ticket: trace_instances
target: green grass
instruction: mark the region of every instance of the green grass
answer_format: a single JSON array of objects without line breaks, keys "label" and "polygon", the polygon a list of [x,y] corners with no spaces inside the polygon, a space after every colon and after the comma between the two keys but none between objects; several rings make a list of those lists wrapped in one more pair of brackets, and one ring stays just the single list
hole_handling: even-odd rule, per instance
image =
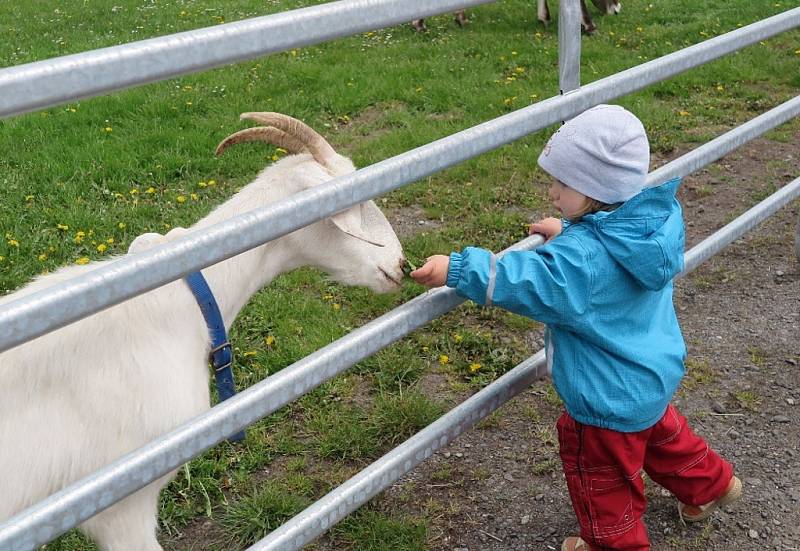
[{"label": "green grass", "polygon": [[[217,160],[212,153],[219,140],[244,126],[237,118],[244,111],[280,111],[307,121],[360,166],[371,164],[557,94],[557,25],[540,26],[529,0],[508,0],[472,9],[466,29],[457,29],[448,15],[428,19],[429,33],[418,34],[405,24],[0,121],[0,291],[11,291],[31,278],[59,266],[124,253],[135,235],[190,225],[234,193],[274,157],[275,150],[250,144],[239,146]],[[437,320],[250,428],[244,445],[223,444],[191,462],[162,495],[161,526],[167,540],[208,519],[226,550],[245,546],[439,416],[453,395],[482,388],[531,353],[523,337],[541,326],[516,316],[467,305]],[[416,260],[471,244],[500,250],[522,237],[526,221],[549,213],[544,194],[546,180],[535,161],[550,131],[543,131],[386,195],[377,202],[390,213],[409,207],[438,224],[402,238],[407,255]],[[800,32],[793,31],[618,100],[643,118],[654,152],[667,155],[679,146],[692,147],[796,95],[800,86]],[[0,66],[9,66],[320,3],[300,0],[162,1],[132,0],[65,2],[0,2],[0,32],[14,38],[0,47]],[[236,375],[240,388],[250,386],[423,291],[409,280],[400,293],[382,296],[333,284],[316,270],[304,269],[280,277],[254,298],[236,322],[231,338],[237,350]],[[620,17],[594,16],[600,31],[582,41],[582,81],[587,83],[793,7],[788,1],[750,2],[743,0],[675,0],[668,3],[628,0]],[[426,549],[428,519],[411,517],[400,511],[364,509],[335,528],[330,537],[339,549]],[[88,549],[91,545],[73,532],[47,547],[56,550]],[[552,430],[534,418],[532,432],[543,445],[554,445]],[[426,374],[436,374],[448,382],[437,396],[424,386]],[[560,401],[549,386],[541,400],[556,408]],[[755,407],[758,400],[743,393],[736,397],[743,407]],[[548,473],[552,466],[547,460],[534,470]],[[694,369],[694,379],[705,378],[703,369]],[[182,548],[179,539],[166,547]]]}]

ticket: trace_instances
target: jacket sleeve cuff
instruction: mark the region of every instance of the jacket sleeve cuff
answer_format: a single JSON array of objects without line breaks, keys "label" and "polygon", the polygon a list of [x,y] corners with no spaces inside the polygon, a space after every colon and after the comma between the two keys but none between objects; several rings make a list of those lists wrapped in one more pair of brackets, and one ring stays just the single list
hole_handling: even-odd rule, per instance
[{"label": "jacket sleeve cuff", "polygon": [[446,283],[447,286],[453,288],[457,287],[462,271],[462,254],[454,252],[450,254],[450,260]]}]

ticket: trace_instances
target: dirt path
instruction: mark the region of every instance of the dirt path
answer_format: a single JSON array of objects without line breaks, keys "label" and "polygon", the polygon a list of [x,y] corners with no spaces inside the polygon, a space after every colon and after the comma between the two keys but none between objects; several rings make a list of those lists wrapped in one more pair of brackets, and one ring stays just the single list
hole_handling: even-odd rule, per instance
[{"label": "dirt path", "polygon": [[[701,525],[684,526],[677,518],[674,499],[648,480],[649,506],[646,519],[654,551],[707,549],[762,550],[800,550],[800,370],[800,268],[793,252],[799,205],[796,201],[676,284],[676,303],[689,350],[688,373],[675,402],[700,434],[734,465],[745,486],[745,499],[733,508],[718,513]],[[379,503],[381,507],[412,512],[426,511],[431,523],[431,548],[440,551],[499,551],[559,549],[563,537],[577,532],[558,458],[554,424],[561,410],[542,381],[504,407],[495,417],[451,444],[389,490]],[[757,140],[684,181],[680,195],[687,222],[687,248],[692,246],[780,187],[800,176],[800,133],[795,130],[785,141]]]}]

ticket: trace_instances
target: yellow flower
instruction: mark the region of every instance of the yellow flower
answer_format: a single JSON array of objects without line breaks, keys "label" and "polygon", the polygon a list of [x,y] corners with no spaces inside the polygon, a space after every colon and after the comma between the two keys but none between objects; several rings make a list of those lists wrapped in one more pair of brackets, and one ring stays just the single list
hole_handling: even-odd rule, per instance
[{"label": "yellow flower", "polygon": [[514,71],[518,74],[521,74],[525,72],[525,69],[522,67],[516,67]]},{"label": "yellow flower", "polygon": [[34,195],[26,195],[25,198],[26,201],[29,202],[33,201],[34,197]]},{"label": "yellow flower", "polygon": [[333,304],[333,308],[335,311],[339,311],[341,309],[341,305],[337,303],[335,303]]},{"label": "yellow flower", "polygon": [[254,356],[258,353],[255,351],[247,351],[242,354],[243,357],[249,357]]},{"label": "yellow flower", "polygon": [[183,195],[179,195],[176,199],[177,202],[179,203],[183,203],[186,201],[186,197]]},{"label": "yellow flower", "polygon": [[105,127],[104,130],[105,132],[109,133],[113,131],[113,128],[111,127]]},{"label": "yellow flower", "polygon": [[152,187],[149,187],[146,191],[145,193],[150,194],[154,194],[156,190]]},{"label": "yellow flower", "polygon": [[459,334],[455,334],[454,337],[454,339],[455,343],[459,343],[462,342],[463,338],[463,336]]},{"label": "yellow flower", "polygon": [[39,261],[43,261],[47,259],[47,254],[43,253],[37,256]]},{"label": "yellow flower", "polygon": [[481,369],[481,367],[482,367],[480,363],[471,363],[469,367],[470,372],[474,373],[475,372]]},{"label": "yellow flower", "polygon": [[207,183],[204,181],[202,181],[198,183],[198,187],[203,188],[207,187]]},{"label": "yellow flower", "polygon": [[8,245],[14,247],[19,247],[19,243],[17,240],[13,239],[8,239],[7,242]]},{"label": "yellow flower", "polygon": [[208,181],[208,185],[210,186],[214,186],[216,185],[216,181],[212,179]]},{"label": "yellow flower", "polygon": [[101,252],[105,252],[107,250],[107,246],[106,245],[101,243],[97,247],[97,251],[103,253]]},{"label": "yellow flower", "polygon": [[80,244],[83,240],[86,234],[82,231],[78,231],[74,237],[74,241],[76,244]]},{"label": "yellow flower", "polygon": [[269,335],[263,340],[265,340],[265,344],[269,347],[270,347],[274,346],[275,342],[275,338],[273,335]]},{"label": "yellow flower", "polygon": [[198,200],[199,197],[198,194],[194,193],[191,193],[190,196],[192,200]]},{"label": "yellow flower", "polygon": [[126,224],[122,222],[118,223],[118,228],[121,229],[121,230],[126,228]]},{"label": "yellow flower", "polygon": [[3,262],[5,259],[5,257],[1,255],[0,256],[0,262]]},{"label": "yellow flower", "polygon": [[449,357],[446,355],[440,355],[438,360],[441,365],[444,365],[448,363],[449,361]]},{"label": "yellow flower", "polygon": [[687,111],[682,110],[681,112],[680,110],[678,114],[681,116],[688,116],[691,114]]},{"label": "yellow flower", "polygon": [[90,260],[89,258],[84,256],[76,260],[76,264],[83,265],[87,264],[91,261]]},{"label": "yellow flower", "polygon": [[135,188],[133,190],[132,188],[129,192],[130,195],[135,195],[139,193],[139,190]]},{"label": "yellow flower", "polygon": [[719,91],[724,91],[724,87],[721,85],[717,85],[716,90]]},{"label": "yellow flower", "polygon": [[69,228],[69,226],[64,224],[59,224],[61,223],[57,224],[57,229],[64,231],[68,230]]},{"label": "yellow flower", "polygon": [[113,238],[109,238],[105,241],[109,244],[113,244],[114,242],[114,238],[112,237]]},{"label": "yellow flower", "polygon": [[422,348],[423,353],[424,352],[428,352],[429,348],[430,347],[424,346]]}]

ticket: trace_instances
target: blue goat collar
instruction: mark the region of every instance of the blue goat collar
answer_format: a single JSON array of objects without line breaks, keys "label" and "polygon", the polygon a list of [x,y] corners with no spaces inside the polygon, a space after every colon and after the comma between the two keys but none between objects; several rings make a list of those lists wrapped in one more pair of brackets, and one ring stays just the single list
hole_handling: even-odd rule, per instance
[{"label": "blue goat collar", "polygon": [[[198,271],[190,274],[185,277],[186,282],[193,294],[203,315],[207,325],[211,342],[211,350],[209,354],[209,361],[214,370],[219,400],[223,401],[236,394],[235,384],[231,368],[233,360],[233,354],[231,346],[228,340],[223,320],[218,305],[210,288],[202,273]],[[241,441],[245,436],[243,431],[227,439],[234,441]]]}]

